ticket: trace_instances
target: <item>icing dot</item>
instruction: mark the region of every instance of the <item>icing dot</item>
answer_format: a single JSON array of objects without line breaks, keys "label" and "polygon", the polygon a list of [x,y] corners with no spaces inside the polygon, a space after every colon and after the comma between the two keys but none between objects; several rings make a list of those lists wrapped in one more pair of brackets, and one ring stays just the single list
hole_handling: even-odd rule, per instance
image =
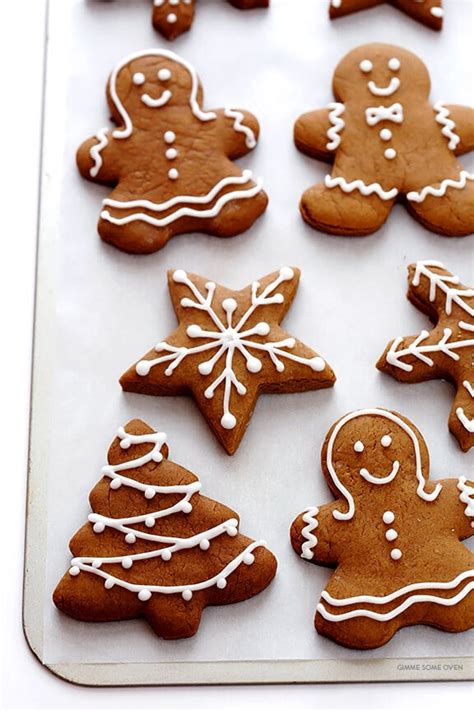
[{"label": "icing dot", "polygon": [[381,130],[379,135],[382,140],[387,141],[391,139],[392,137],[392,133],[389,129],[385,128]]},{"label": "icing dot", "polygon": [[218,579],[216,584],[219,589],[224,589],[227,585],[227,581],[225,578],[222,578]]},{"label": "icing dot", "polygon": [[75,576],[77,576],[80,572],[80,568],[77,566],[72,566],[69,570],[69,574],[74,577]]},{"label": "icing dot", "polygon": [[373,69],[373,65],[371,61],[366,59],[360,62],[359,67],[361,71],[365,73],[369,73]]},{"label": "icing dot", "polygon": [[317,357],[312,358],[308,363],[312,370],[317,372],[321,372],[325,369],[326,365],[325,361],[321,357],[317,356]]},{"label": "icing dot", "polygon": [[235,416],[230,413],[225,413],[221,419],[221,426],[225,429],[229,429],[227,430],[233,429],[236,425],[237,422]]},{"label": "icing dot", "polygon": [[172,131],[166,131],[164,135],[164,139],[166,143],[170,144],[174,142],[176,139],[176,134]]},{"label": "icing dot", "polygon": [[104,583],[104,587],[109,590],[113,588],[115,584],[113,580],[111,578],[107,578]]},{"label": "icing dot", "polygon": [[105,530],[105,526],[104,524],[100,522],[96,522],[93,527],[94,532],[97,533],[101,533]]},{"label": "icing dot", "polygon": [[151,367],[150,363],[146,361],[139,361],[136,366],[135,369],[138,375],[142,376],[146,376],[149,374]]},{"label": "icing dot", "polygon": [[138,72],[133,74],[132,80],[135,85],[140,86],[138,85],[143,85],[145,82],[145,76],[142,72]]},{"label": "icing dot", "polygon": [[199,373],[203,375],[208,375],[212,372],[213,366],[213,365],[212,361],[209,361],[199,364],[198,369]]},{"label": "icing dot", "polygon": [[397,58],[391,58],[388,62],[388,66],[390,70],[394,71],[398,71],[400,68],[401,64],[399,59]]},{"label": "icing dot", "polygon": [[190,601],[192,598],[193,594],[191,590],[187,589],[182,592],[182,598],[186,601]]},{"label": "icing dot", "polygon": [[258,322],[255,327],[255,331],[256,335],[263,336],[267,336],[270,332],[270,326],[268,323],[264,322]]},{"label": "icing dot", "polygon": [[384,523],[388,525],[391,524],[395,520],[395,516],[392,511],[385,511],[382,518]]},{"label": "icing dot", "polygon": [[145,520],[145,525],[150,528],[152,528],[155,524],[155,520],[153,516],[147,516]]},{"label": "icing dot", "polygon": [[432,7],[430,10],[430,12],[434,17],[441,18],[443,17],[444,13],[443,9],[440,7]]},{"label": "icing dot", "polygon": [[389,148],[385,150],[384,155],[388,160],[391,160],[395,158],[397,154],[394,148]]},{"label": "icing dot", "polygon": [[185,283],[187,280],[187,275],[185,271],[180,269],[176,270],[173,274],[173,281],[176,283]]},{"label": "icing dot", "polygon": [[398,534],[396,530],[394,529],[390,529],[386,532],[385,536],[388,541],[392,541],[396,539],[398,536]]},{"label": "icing dot", "polygon": [[125,540],[127,544],[134,544],[136,541],[136,537],[133,533],[129,533],[125,536]]},{"label": "icing dot", "polygon": [[201,550],[208,550],[210,546],[210,542],[206,539],[204,539],[200,541],[199,546]]},{"label": "icing dot", "polygon": [[110,486],[111,489],[115,490],[119,489],[122,485],[122,482],[120,478],[116,478],[111,481]]},{"label": "icing dot", "polygon": [[389,447],[390,446],[392,442],[392,438],[388,435],[384,435],[381,439],[381,445],[385,448]]},{"label": "icing dot", "polygon": [[131,446],[131,442],[130,438],[127,437],[120,441],[120,447],[123,449],[127,449]]},{"label": "icing dot", "polygon": [[167,17],[167,21],[171,24],[173,24],[177,22],[177,15],[174,13],[169,13]]},{"label": "icing dot", "polygon": [[180,0],[168,0],[170,5],[174,6],[178,5]]},{"label": "icing dot", "polygon": [[196,324],[193,324],[188,327],[186,331],[187,335],[191,338],[197,338],[201,336],[202,334],[202,330],[200,326]]},{"label": "icing dot", "polygon": [[390,555],[393,561],[394,560],[400,560],[402,556],[402,553],[400,549],[396,548],[391,551]]},{"label": "icing dot", "polygon": [[284,281],[288,281],[294,278],[294,270],[289,267],[284,267],[280,269],[280,276]]},{"label": "icing dot", "polygon": [[166,150],[165,154],[167,159],[169,160],[173,160],[177,157],[178,153],[178,151],[177,150],[173,148],[170,148]]},{"label": "icing dot", "polygon": [[187,514],[191,512],[193,507],[192,508],[192,504],[189,502],[184,502],[182,505],[181,510],[185,513]]},{"label": "icing dot", "polygon": [[364,451],[364,447],[363,443],[359,440],[360,441],[355,442],[354,447],[354,451],[358,453],[360,453]]},{"label": "icing dot", "polygon": [[92,567],[96,569],[100,568],[102,563],[101,562],[99,559],[97,559],[92,562]]},{"label": "icing dot", "polygon": [[341,7],[342,1],[343,0],[331,0],[331,4],[334,8],[338,8]]},{"label": "icing dot", "polygon": [[231,298],[226,298],[222,303],[223,310],[227,313],[232,313],[236,310],[237,306],[237,303],[235,299]]},{"label": "icing dot", "polygon": [[144,602],[149,600],[151,598],[152,594],[149,590],[145,589],[139,591],[138,596],[139,600]]},{"label": "icing dot", "polygon": [[262,368],[263,367],[261,362],[256,358],[252,357],[251,357],[247,359],[246,363],[246,367],[249,372],[254,373],[259,373]]},{"label": "icing dot", "polygon": [[168,175],[169,179],[174,180],[178,179],[179,175],[179,173],[177,169],[173,168],[168,171]]},{"label": "icing dot", "polygon": [[252,565],[255,560],[255,558],[253,554],[252,553],[248,553],[243,557],[243,561],[245,565]]},{"label": "icing dot", "polygon": [[128,557],[127,557],[123,559],[121,564],[124,569],[129,569],[132,567],[133,563],[132,559]]},{"label": "icing dot", "polygon": [[160,80],[162,81],[166,81],[170,79],[172,74],[170,70],[166,68],[164,68],[159,70],[157,75]]},{"label": "icing dot", "polygon": [[144,493],[145,498],[149,500],[154,498],[155,494],[156,493],[154,489],[150,488],[147,488]]},{"label": "icing dot", "polygon": [[167,561],[168,561],[171,559],[172,555],[170,551],[166,549],[164,549],[161,554],[161,556],[162,560]]},{"label": "icing dot", "polygon": [[236,536],[238,532],[237,527],[233,526],[229,526],[227,529],[227,534],[232,537]]}]

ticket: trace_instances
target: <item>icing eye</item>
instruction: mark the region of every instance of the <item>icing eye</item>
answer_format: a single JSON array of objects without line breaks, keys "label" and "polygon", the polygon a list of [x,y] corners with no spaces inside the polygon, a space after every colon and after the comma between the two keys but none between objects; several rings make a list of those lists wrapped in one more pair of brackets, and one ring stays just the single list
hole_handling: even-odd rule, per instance
[{"label": "icing eye", "polygon": [[373,68],[373,63],[369,60],[365,59],[360,62],[359,67],[362,72],[367,73],[371,72]]},{"label": "icing eye", "polygon": [[386,448],[390,446],[392,442],[392,438],[388,435],[384,435],[381,439],[381,445]]},{"label": "icing eye", "polygon": [[138,86],[143,85],[145,82],[145,76],[142,72],[138,72],[134,74],[133,75],[132,79],[134,84]]},{"label": "icing eye", "polygon": [[360,453],[364,451],[364,445],[360,440],[354,443],[354,451],[358,453]]},{"label": "icing eye", "polygon": [[400,68],[401,64],[399,59],[397,58],[391,58],[388,62],[388,66],[390,70],[394,71],[398,71]]},{"label": "icing eye", "polygon": [[164,68],[159,70],[157,75],[160,80],[163,81],[168,81],[171,77],[172,75],[170,70],[166,68]]}]

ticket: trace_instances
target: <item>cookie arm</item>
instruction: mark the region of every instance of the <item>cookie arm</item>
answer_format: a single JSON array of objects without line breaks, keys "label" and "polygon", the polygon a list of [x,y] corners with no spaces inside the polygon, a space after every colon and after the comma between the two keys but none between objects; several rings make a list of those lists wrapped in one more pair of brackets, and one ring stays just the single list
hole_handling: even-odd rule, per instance
[{"label": "cookie arm", "polygon": [[233,160],[245,155],[255,148],[258,141],[260,130],[258,121],[252,113],[239,109],[227,108],[216,111],[219,123],[219,131],[223,148],[227,156]]},{"label": "cookie arm", "polygon": [[76,155],[76,160],[79,171],[84,178],[91,181],[113,186],[118,181],[119,175],[119,169],[116,142],[112,135],[112,132],[102,128],[96,135],[86,140],[79,148]]},{"label": "cookie arm", "polygon": [[458,537],[462,540],[474,535],[474,481],[466,479],[463,475],[455,479],[447,479],[441,481],[442,487],[442,493],[440,497],[439,504],[443,510],[443,515],[450,521],[450,525],[454,530]]},{"label": "cookie arm", "polygon": [[[423,330],[417,336],[399,337],[390,342],[376,364],[377,369],[390,375],[400,381],[410,383],[445,377],[447,373],[440,362],[439,356],[449,350],[452,343],[451,338],[441,329],[436,329],[430,332]],[[450,360],[447,356],[446,360]]]},{"label": "cookie arm", "polygon": [[449,118],[454,122],[455,126],[454,130],[456,135],[461,139],[454,150],[455,155],[461,155],[470,151],[474,150],[474,108],[458,105],[446,105],[446,109],[449,113]]},{"label": "cookie arm", "polygon": [[327,108],[308,112],[299,117],[294,126],[294,141],[297,148],[302,152],[311,157],[328,162],[332,162],[334,153],[341,140],[340,133],[344,126],[344,122],[340,117],[344,110],[344,105],[335,102]]},{"label": "cookie arm", "polygon": [[333,512],[337,506],[336,502],[318,507],[314,506],[304,511],[293,521],[290,531],[290,538],[292,546],[296,553],[304,559],[314,563],[332,566],[336,565],[339,559],[337,542],[340,538],[338,534],[342,533],[340,527],[348,524],[334,519]]},{"label": "cookie arm", "polygon": [[462,450],[466,452],[474,445],[474,378],[467,379],[466,376],[458,385],[456,395],[454,400],[449,419],[449,428],[451,432],[458,441]]}]

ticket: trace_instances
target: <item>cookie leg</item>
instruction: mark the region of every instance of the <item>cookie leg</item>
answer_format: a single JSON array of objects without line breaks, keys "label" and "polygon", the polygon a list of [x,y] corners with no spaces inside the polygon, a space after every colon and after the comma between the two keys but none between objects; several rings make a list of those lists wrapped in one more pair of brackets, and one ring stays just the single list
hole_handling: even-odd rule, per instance
[{"label": "cookie leg", "polygon": [[[474,181],[461,178],[459,182],[462,188],[447,187],[444,196],[438,197],[428,194],[423,201],[418,202],[412,199],[407,199],[407,207],[411,214],[425,227],[433,232],[446,236],[464,236],[474,233]],[[407,197],[410,198],[410,192]],[[420,193],[416,194],[421,197]]]},{"label": "cookie leg", "polygon": [[147,621],[158,636],[164,639],[176,639],[187,638],[195,635],[199,628],[204,601],[200,593],[195,593],[190,601],[185,601],[180,594],[164,595],[154,595],[146,604],[146,609],[144,615]]},{"label": "cookie leg", "polygon": [[152,20],[154,28],[164,36],[167,40],[173,40],[183,33],[189,30],[193,22],[195,9],[195,0],[185,0],[179,4],[170,2],[170,0],[154,0]]},{"label": "cookie leg", "polygon": [[[449,419],[449,428],[451,432],[457,439],[462,450],[467,451],[474,446],[474,377],[469,380],[464,380],[460,385],[453,404]],[[474,339],[474,332],[472,336]]]},{"label": "cookie leg", "polygon": [[255,197],[233,200],[227,203],[222,209],[216,217],[203,221],[201,225],[196,221],[196,231],[200,231],[220,237],[229,237],[240,234],[250,228],[254,223],[265,211],[268,204],[268,197],[264,191],[260,191]]},{"label": "cookie leg", "polygon": [[304,220],[313,227],[329,234],[348,236],[363,236],[371,234],[378,230],[385,222],[394,204],[394,199],[384,200],[374,194],[366,196],[357,191],[345,193],[339,187],[328,188],[322,183],[310,188],[303,194],[300,205],[300,210]]},{"label": "cookie leg", "polygon": [[158,227],[149,224],[143,221],[136,221],[125,224],[118,225],[102,218],[100,218],[98,225],[98,231],[102,240],[125,252],[136,254],[148,254],[160,250],[176,232],[172,231],[170,227]]}]

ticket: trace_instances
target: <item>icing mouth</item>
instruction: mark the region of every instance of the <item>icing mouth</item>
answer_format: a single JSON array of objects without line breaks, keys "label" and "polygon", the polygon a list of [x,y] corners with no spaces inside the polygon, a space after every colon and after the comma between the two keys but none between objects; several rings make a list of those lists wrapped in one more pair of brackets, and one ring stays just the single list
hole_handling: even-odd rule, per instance
[{"label": "icing mouth", "polygon": [[366,480],[371,483],[376,484],[383,484],[391,482],[397,474],[399,470],[400,464],[398,460],[394,460],[392,469],[390,473],[384,477],[377,477],[371,474],[367,469],[363,468],[360,471],[360,475]]},{"label": "icing mouth", "polygon": [[392,77],[389,84],[385,87],[380,87],[371,80],[367,85],[369,90],[373,95],[380,96],[389,96],[396,92],[400,86],[400,79],[397,77]]},{"label": "icing mouth", "polygon": [[148,94],[143,94],[141,97],[141,101],[147,106],[153,108],[157,108],[162,106],[166,104],[171,98],[172,92],[168,90],[164,90],[160,97],[155,99]]}]

